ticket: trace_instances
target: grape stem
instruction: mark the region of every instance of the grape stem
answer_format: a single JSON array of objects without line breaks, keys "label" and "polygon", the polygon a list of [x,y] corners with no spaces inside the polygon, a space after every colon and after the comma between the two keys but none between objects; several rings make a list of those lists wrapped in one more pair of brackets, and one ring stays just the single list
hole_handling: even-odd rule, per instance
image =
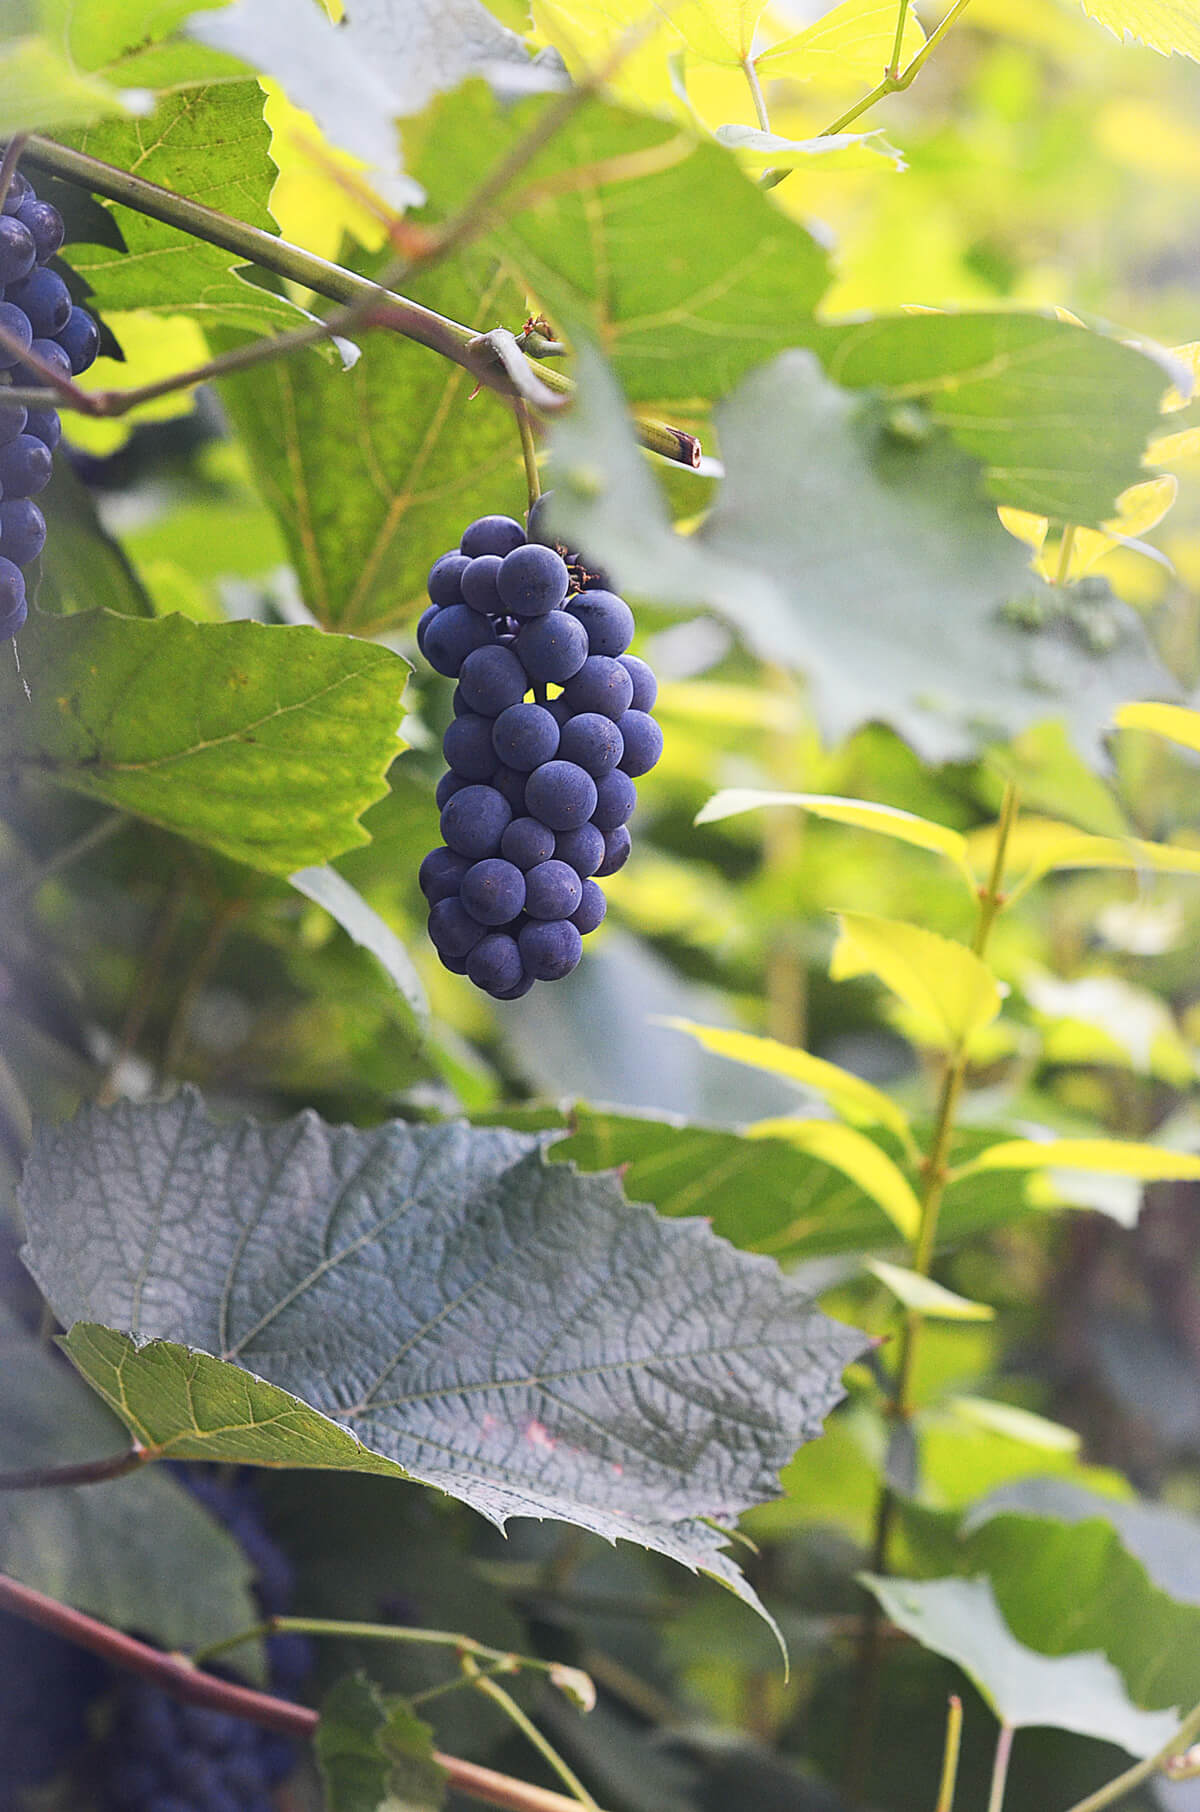
[{"label": "grape stem", "polygon": [[[159,1650],[0,1573],[0,1608],[98,1655],[115,1666],[147,1680],[180,1701],[213,1709],[287,1736],[310,1741],[319,1723],[318,1713],[305,1706],[201,1672],[186,1658]],[[435,1751],[434,1758],[446,1771],[450,1787],[466,1797],[513,1812],[578,1812],[579,1801],[468,1761]]]},{"label": "grape stem", "polygon": [[120,1477],[139,1468],[157,1456],[152,1451],[136,1444],[120,1453],[100,1459],[13,1471],[0,1472],[0,1492],[46,1489],[86,1485]]},{"label": "grape stem", "polygon": [[[491,335],[479,333],[361,275],[309,253],[279,237],[74,150],[32,134],[23,153],[27,163],[176,228],[340,304],[342,311],[320,322],[241,347],[174,377],[125,391],[84,391],[24,354],[24,362],[44,376],[61,398],[90,416],[119,417],[144,402],[273,359],[337,333],[362,326],[389,328],[466,368],[481,384],[511,398],[515,390],[511,364]],[[634,426],[641,444],[671,461],[697,468],[701,457],[700,441],[684,431],[652,419],[636,419]],[[543,407],[560,406],[574,396],[575,384],[562,373],[522,354],[523,374],[539,386],[531,399]],[[472,231],[486,223],[469,202],[458,224],[433,243],[433,254],[459,245],[467,235],[461,220],[468,219]],[[12,392],[13,399],[43,407],[54,398],[19,388]],[[0,332],[0,345],[21,351]]]},{"label": "grape stem", "polygon": [[518,399],[513,406],[520,437],[530,508],[542,495],[537,460],[537,453],[529,409],[524,400]]},{"label": "grape stem", "polygon": [[9,141],[0,160],[0,209],[2,209],[8,195],[12,180],[27,141],[28,134],[19,134]]}]

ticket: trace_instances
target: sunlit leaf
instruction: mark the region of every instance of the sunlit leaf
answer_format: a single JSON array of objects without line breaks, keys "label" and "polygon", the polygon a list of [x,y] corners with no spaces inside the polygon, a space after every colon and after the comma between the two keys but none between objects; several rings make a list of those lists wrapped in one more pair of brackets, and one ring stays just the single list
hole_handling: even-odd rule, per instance
[{"label": "sunlit leaf", "polygon": [[994,977],[983,961],[965,946],[909,923],[858,913],[839,914],[840,932],[829,970],[834,981],[873,973],[949,1047],[964,1045],[999,1013],[1002,995]]},{"label": "sunlit leaf", "polygon": [[336,869],[326,866],[304,868],[289,876],[290,883],[299,892],[329,913],[357,944],[367,949],[377,959],[412,1011],[420,1020],[428,1016],[428,1004],[423,987],[407,949],[393,930]]},{"label": "sunlit leaf", "polygon": [[905,1307],[932,1318],[956,1321],[986,1321],[994,1318],[995,1310],[991,1305],[968,1299],[948,1289],[921,1273],[875,1258],[866,1258],[864,1267],[879,1279]]},{"label": "sunlit leaf", "polygon": [[957,832],[904,810],[884,804],[817,794],[790,793],[744,788],[728,788],[714,795],[701,809],[694,820],[698,824],[712,822],[752,810],[772,806],[794,806],[823,819],[853,825],[944,856],[957,868],[974,894],[976,879],[968,862],[966,840]]},{"label": "sunlit leaf", "polygon": [[[892,64],[898,11],[892,0],[843,0],[807,28],[770,46],[755,60],[761,76],[829,86],[874,86]],[[903,68],[923,45],[926,37],[911,6],[906,15],[897,66]]]},{"label": "sunlit leaf", "polygon": [[749,1138],[782,1140],[845,1173],[882,1208],[905,1239],[915,1239],[921,1220],[920,1204],[903,1173],[878,1145],[852,1127],[827,1120],[803,1120],[780,1117],[753,1123],[745,1132]]},{"label": "sunlit leaf", "polygon": [[[1179,487],[1173,475],[1138,482],[1120,495],[1116,514],[1098,529],[1072,528],[1069,555],[1064,569],[1057,540],[1049,551],[1044,550],[1050,524],[1046,518],[1003,508],[997,513],[1007,529],[1034,549],[1033,569],[1046,579],[1059,583],[1073,583],[1088,574],[1115,546],[1133,542],[1158,524],[1172,507]],[[1159,463],[1156,450],[1162,443],[1153,441],[1147,449],[1147,462]]]},{"label": "sunlit leaf", "polygon": [[1020,1644],[1003,1619],[988,1579],[889,1580],[862,1574],[863,1582],[882,1606],[887,1616],[924,1646],[956,1662],[970,1678],[1000,1720],[1016,1728],[1052,1726],[1111,1742],[1138,1756],[1151,1755],[1168,1741],[1179,1722],[1175,1712],[1143,1712],[1132,1704],[1117,1670],[1097,1651],[1050,1658]]},{"label": "sunlit leaf", "polygon": [[31,35],[7,40],[0,63],[0,136],[7,137],[18,132],[78,127],[112,115],[146,114],[152,105],[152,97],[138,90],[117,88],[80,70],[43,37]]},{"label": "sunlit leaf", "polygon": [[1150,702],[1125,704],[1114,711],[1114,722],[1121,728],[1141,730],[1160,735],[1190,750],[1200,753],[1200,712],[1180,706]]},{"label": "sunlit leaf", "polygon": [[735,151],[754,167],[763,166],[798,169],[817,160],[821,169],[851,170],[869,168],[880,158],[890,161],[895,169],[902,170],[906,167],[903,155],[878,132],[829,134],[804,140],[794,139],[743,124],[726,124],[718,127],[714,135],[719,143]]},{"label": "sunlit leaf", "polygon": [[[1058,870],[1085,869],[1110,869],[1138,873],[1200,874],[1200,849],[1191,849],[1139,839],[1095,836],[1058,821],[1030,817],[1020,819],[1009,834],[1005,852],[1005,891],[1010,904],[1045,874]],[[968,853],[978,873],[988,872],[995,849],[996,827],[989,826],[968,836]],[[1145,711],[1155,714],[1153,723],[1130,722],[1129,727],[1158,727],[1158,713],[1173,709],[1154,705],[1143,707],[1122,707],[1122,711]],[[1179,728],[1185,729],[1193,713],[1178,709]]]},{"label": "sunlit leaf", "polygon": [[1200,1156],[1130,1141],[1064,1138],[1060,1139],[1001,1141],[973,1158],[956,1173],[961,1178],[981,1171],[1046,1169],[1106,1173],[1137,1178],[1144,1181],[1175,1180],[1200,1180]]},{"label": "sunlit leaf", "polygon": [[1075,1430],[1015,1405],[971,1395],[957,1394],[945,1400],[945,1406],[956,1415],[978,1427],[995,1431],[1016,1442],[1055,1453],[1076,1453],[1081,1445],[1081,1438]]},{"label": "sunlit leaf", "polygon": [[706,1027],[685,1019],[671,1017],[661,1022],[691,1036],[707,1051],[784,1078],[819,1095],[855,1125],[883,1125],[908,1140],[908,1120],[902,1111],[888,1096],[863,1079],[827,1061],[773,1039],[719,1027]]},{"label": "sunlit leaf", "polygon": [[1180,53],[1200,61],[1200,9],[1194,0],[1083,0],[1084,10],[1099,23],[1105,26],[1118,38],[1132,37],[1163,54]]}]

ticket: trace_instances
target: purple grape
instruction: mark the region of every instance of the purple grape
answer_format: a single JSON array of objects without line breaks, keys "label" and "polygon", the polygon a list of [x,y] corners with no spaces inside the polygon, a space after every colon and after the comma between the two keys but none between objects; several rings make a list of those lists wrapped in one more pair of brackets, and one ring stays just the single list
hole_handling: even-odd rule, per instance
[{"label": "purple grape", "polygon": [[457,896],[462,881],[472,865],[468,859],[443,846],[438,846],[427,854],[419,869],[418,880],[420,888],[431,907],[440,900]]},{"label": "purple grape", "polygon": [[19,350],[14,350],[8,345],[0,344],[0,370],[19,368],[24,355],[32,346],[33,334],[28,318],[20,308],[7,301],[0,301],[0,329],[15,342]]},{"label": "purple grape", "polygon": [[0,445],[10,442],[26,431],[33,432],[28,426],[29,416],[23,405],[11,404],[0,404]]},{"label": "purple grape", "polygon": [[0,554],[0,641],[13,638],[23,625],[27,615],[27,603],[24,577],[19,567],[12,561]]},{"label": "purple grape", "polygon": [[578,909],[582,896],[582,882],[576,871],[563,861],[551,859],[529,870],[525,878],[525,908],[530,918],[538,920],[551,920],[570,917]]},{"label": "purple grape", "polygon": [[428,919],[429,936],[438,952],[457,961],[465,961],[471,951],[485,934],[485,927],[468,913],[458,898],[443,898],[431,907]]},{"label": "purple grape", "polygon": [[624,754],[624,743],[621,729],[612,719],[599,713],[585,713],[568,720],[561,732],[559,752],[563,758],[577,763],[598,780],[618,766]]},{"label": "purple grape", "polygon": [[428,627],[438,613],[439,607],[431,603],[422,613],[418,620],[415,633],[415,637],[418,648],[423,656],[425,653],[425,637]]},{"label": "purple grape", "polygon": [[493,998],[502,1001],[508,1001],[518,999],[530,992],[534,985],[534,978],[523,973],[521,979],[515,987],[494,993]]},{"label": "purple grape", "polygon": [[523,772],[530,772],[553,758],[559,743],[559,727],[553,716],[542,706],[531,703],[517,703],[502,711],[492,726],[492,742],[497,758],[507,767]]},{"label": "purple grape", "polygon": [[4,215],[15,215],[29,198],[33,197],[34,192],[27,178],[19,171],[14,170],[11,175],[1,211]]},{"label": "purple grape", "polygon": [[[58,412],[54,410],[28,410],[25,431],[36,436],[52,451],[56,448],[61,437],[61,422]],[[0,432],[0,440],[4,440],[4,435]]]},{"label": "purple grape", "polygon": [[560,919],[527,924],[519,933],[518,942],[520,961],[527,974],[539,980],[561,980],[576,967],[582,954],[582,940],[579,931],[569,920]]},{"label": "purple grape", "polygon": [[461,904],[472,917],[485,926],[505,926],[520,913],[525,905],[527,885],[526,878],[521,869],[511,862],[500,858],[487,858],[473,865],[463,880],[460,892]]},{"label": "purple grape", "polygon": [[470,785],[453,794],[441,812],[441,829],[444,843],[457,853],[478,860],[497,854],[502,834],[514,814],[507,801],[493,786]]},{"label": "purple grape", "polygon": [[506,766],[501,766],[494,774],[490,783],[505,799],[511,807],[514,816],[525,815],[525,796],[526,774]]},{"label": "purple grape", "polygon": [[597,803],[591,815],[591,821],[605,832],[609,832],[626,823],[636,806],[636,788],[631,778],[619,769],[604,776],[596,783]]},{"label": "purple grape", "polygon": [[463,661],[459,677],[461,694],[470,709],[489,719],[497,718],[508,708],[520,703],[528,689],[528,675],[514,650],[497,645],[474,649]]},{"label": "purple grape", "polygon": [[20,282],[32,272],[36,263],[36,244],[30,228],[13,215],[0,215],[0,287]]},{"label": "purple grape", "polygon": [[492,741],[492,720],[475,714],[466,714],[453,719],[443,736],[443,752],[450,768],[471,781],[488,781],[494,773],[498,764]]},{"label": "purple grape", "polygon": [[527,515],[526,538],[531,543],[537,543],[561,550],[564,544],[546,527],[546,520],[554,494],[552,490],[541,494],[531,505]]},{"label": "purple grape", "polygon": [[451,607],[462,603],[460,580],[470,562],[456,550],[451,550],[438,558],[430,569],[427,582],[427,590],[431,601],[445,607]]},{"label": "purple grape", "polygon": [[551,549],[532,544],[518,547],[504,558],[497,577],[497,586],[502,600],[510,614],[522,618],[539,616],[561,605],[566,596],[569,582],[567,568],[559,555]]},{"label": "purple grape", "polygon": [[489,515],[472,522],[461,538],[461,552],[473,559],[487,555],[505,556],[525,544],[525,530],[513,518],[502,515]]},{"label": "purple grape", "polygon": [[634,655],[624,654],[618,657],[633,681],[633,696],[630,707],[647,713],[651,711],[656,701],[658,688],[654,673],[645,661]]},{"label": "purple grape", "polygon": [[571,601],[565,608],[579,620],[587,631],[590,654],[616,657],[623,653],[632,641],[635,627],[633,614],[626,602],[608,590],[585,591]]},{"label": "purple grape", "polygon": [[584,879],[581,883],[581,901],[576,910],[568,916],[581,935],[587,935],[596,929],[606,916],[607,902],[604,893],[594,880]]},{"label": "purple grape", "polygon": [[650,772],[660,759],[663,748],[663,733],[658,723],[647,713],[632,708],[621,717],[618,727],[624,740],[624,751],[618,765],[623,772],[635,778]]},{"label": "purple grape", "polygon": [[20,499],[10,502],[0,503],[0,549],[6,557],[20,567],[26,566],[41,553],[46,537],[46,525],[41,510],[29,500]]},{"label": "purple grape", "polygon": [[517,817],[507,826],[501,838],[501,854],[523,872],[548,861],[556,855],[556,836],[550,828],[532,817]]},{"label": "purple grape", "polygon": [[[52,338],[34,338],[29,350],[47,367],[65,381],[70,381],[72,376],[70,360],[65,350]],[[16,381],[36,386],[45,386],[49,381],[42,372],[29,365],[18,366],[14,374]]]},{"label": "purple grape", "polygon": [[525,800],[528,812],[558,832],[576,829],[592,817],[597,799],[596,783],[582,767],[565,760],[551,760],[541,765],[530,775],[525,788]]},{"label": "purple grape", "polygon": [[100,341],[99,329],[93,317],[83,308],[72,307],[69,317],[64,327],[55,336],[59,344],[67,354],[70,361],[72,374],[78,376],[89,368],[94,363],[99,351]]},{"label": "purple grape", "polygon": [[485,614],[499,615],[504,612],[495,580],[501,564],[501,557],[495,554],[486,554],[470,560],[460,579],[460,588],[463,601],[471,608]]},{"label": "purple grape", "polygon": [[27,315],[34,337],[52,338],[59,334],[69,321],[73,304],[67,285],[55,271],[39,267],[21,281],[5,284],[6,299],[21,309]]},{"label": "purple grape", "polygon": [[424,652],[429,664],[446,677],[456,677],[467,655],[474,650],[495,641],[495,631],[490,621],[461,603],[442,608],[426,628]]},{"label": "purple grape", "polygon": [[591,822],[580,825],[577,829],[560,833],[557,837],[554,853],[557,858],[566,862],[582,877],[588,877],[596,873],[605,857],[605,835]]},{"label": "purple grape", "polygon": [[522,956],[516,939],[504,932],[492,932],[482,938],[468,956],[466,972],[473,983],[493,995],[514,991],[518,988],[524,976]]},{"label": "purple grape", "polygon": [[38,437],[25,433],[0,448],[0,494],[8,501],[29,498],[38,494],[50,480],[53,467],[52,453]]},{"label": "purple grape", "polygon": [[573,714],[598,713],[618,720],[632,704],[633,681],[627,669],[615,658],[602,655],[590,655],[578,673],[567,682],[563,693]]},{"label": "purple grape", "polygon": [[516,640],[516,650],[530,679],[542,683],[562,684],[580,670],[589,652],[586,629],[576,617],[563,610],[553,610],[523,623]]},{"label": "purple grape", "polygon": [[440,811],[454,794],[472,783],[464,776],[458,774],[449,769],[440,779],[435,790],[435,801]]},{"label": "purple grape", "polygon": [[31,234],[35,245],[37,263],[44,264],[58,252],[65,240],[65,228],[62,216],[52,204],[38,199],[30,189],[15,210],[17,217]]},{"label": "purple grape", "polygon": [[595,872],[598,879],[613,875],[624,866],[631,852],[632,841],[627,824],[621,824],[604,835],[605,849],[604,860]]}]

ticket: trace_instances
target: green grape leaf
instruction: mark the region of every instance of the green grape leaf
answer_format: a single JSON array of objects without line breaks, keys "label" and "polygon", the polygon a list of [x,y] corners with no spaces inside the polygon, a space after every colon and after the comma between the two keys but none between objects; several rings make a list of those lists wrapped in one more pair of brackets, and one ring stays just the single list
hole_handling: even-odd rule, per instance
[{"label": "green grape leaf", "polygon": [[1200,9],[1194,0],[1083,0],[1084,11],[1120,39],[1130,36],[1166,55],[1178,52],[1200,62]]},{"label": "green grape leaf", "polygon": [[[373,335],[365,355],[349,373],[311,361],[302,369],[285,359],[224,381],[220,391],[244,440],[261,494],[278,519],[308,607],[321,624],[369,635],[401,623],[423,606],[426,572],[439,553],[456,546],[464,529],[479,514],[498,511],[522,515],[526,496],[517,431],[510,409],[489,390],[473,396],[474,382],[464,369],[395,333]],[[495,276],[490,262],[462,259],[415,286],[415,298],[439,312],[465,313],[481,331],[520,314],[521,298],[514,285]]]},{"label": "green grape leaf", "polygon": [[250,621],[198,625],[180,616],[147,621],[94,612],[61,618],[33,615],[21,636],[22,671],[0,663],[0,766],[33,774],[140,816],[272,874],[288,875],[368,840],[359,815],[386,791],[385,772],[401,746],[396,731],[407,664],[385,648],[303,627],[264,626]]},{"label": "green grape leaf", "polygon": [[895,1580],[860,1574],[888,1617],[925,1647],[958,1663],[1000,1719],[1015,1728],[1052,1726],[1113,1743],[1140,1757],[1152,1754],[1168,1741],[1180,1721],[1173,1711],[1147,1712],[1132,1704],[1118,1671],[1098,1652],[1075,1652],[1051,1659],[1021,1644],[1003,1618],[988,1579]]},{"label": "green grape leaf", "polygon": [[72,61],[44,37],[32,33],[7,40],[0,64],[0,136],[6,138],[19,132],[64,129],[86,125],[109,116],[145,112],[145,96],[109,84],[80,70]]},{"label": "green grape leaf", "polygon": [[[150,117],[133,121],[109,121],[80,132],[75,141],[83,152],[265,230],[275,231],[267,204],[276,173],[269,156],[269,132],[262,118],[263,94],[256,81],[247,80],[187,88],[164,95]],[[232,326],[254,333],[296,327],[305,317],[291,301],[240,276],[231,254],[129,208],[113,203],[110,208],[124,240],[125,250],[83,243],[71,246],[71,264],[88,286],[100,311],[138,309],[191,316],[205,326]]]},{"label": "green grape leaf", "polygon": [[400,1697],[382,1695],[365,1675],[359,1674],[340,1680],[324,1698],[313,1742],[330,1812],[433,1812],[444,1803],[446,1772],[434,1756],[433,1733]]},{"label": "green grape leaf", "polygon": [[621,399],[594,351],[583,349],[579,360],[581,387],[575,408],[554,429],[554,528],[604,566],[628,592],[670,607],[707,605],[732,622],[757,654],[808,674],[818,715],[831,740],[876,717],[890,724],[930,762],[957,758],[1054,714],[1066,718],[1080,751],[1098,763],[1114,703],[1130,696],[1132,672],[1153,673],[1148,692],[1177,690],[1154,656],[1135,612],[1113,601],[1096,621],[1075,615],[1026,571],[1022,553],[979,494],[978,469],[942,436],[920,446],[899,446],[882,430],[874,412],[823,377],[808,352],[788,352],[752,375],[716,413],[726,473],[710,512],[693,535],[677,535],[631,434]]},{"label": "green grape leaf", "polygon": [[[612,360],[631,398],[669,400],[718,397],[769,354],[798,341],[830,278],[827,255],[798,223],[786,216],[740,168],[732,154],[671,124],[594,100],[580,108],[531,166],[488,243],[513,266],[554,322],[585,324]],[[482,84],[472,84],[437,104],[414,166],[440,214],[462,206],[495,160],[533,124],[547,103],[538,99],[502,112]]]},{"label": "green grape leaf", "polygon": [[292,887],[328,912],[356,943],[375,956],[417,1019],[427,1019],[429,1008],[424,989],[407,949],[393,930],[337,870],[329,867],[301,869],[289,877]]},{"label": "green grape leaf", "polygon": [[[119,1627],[135,1627],[169,1648],[204,1644],[257,1621],[250,1565],[235,1539],[209,1516],[195,1497],[165,1471],[154,1468],[93,1485],[0,1494],[0,1568],[27,1585]],[[128,1442],[121,1425],[52,1350],[25,1330],[10,1309],[0,1302],[0,1470],[56,1466],[120,1452]],[[247,1649],[255,1667],[262,1657]]]},{"label": "green grape leaf", "polygon": [[840,1371],[864,1346],[864,1336],[827,1320],[769,1259],[735,1252],[699,1221],[668,1221],[625,1199],[616,1178],[547,1165],[539,1138],[458,1124],[417,1128],[395,1120],[368,1131],[328,1126],[311,1112],[283,1125],[214,1125],[190,1089],[168,1104],[83,1110],[67,1126],[38,1132],[21,1187],[30,1266],[63,1324],[74,1363],[153,1449],[180,1456],[392,1472],[445,1489],[501,1526],[514,1514],[548,1517],[642,1544],[716,1576],[749,1601],[753,1595],[722,1550],[722,1530],[746,1505],[777,1492],[779,1468],[841,1395]]}]

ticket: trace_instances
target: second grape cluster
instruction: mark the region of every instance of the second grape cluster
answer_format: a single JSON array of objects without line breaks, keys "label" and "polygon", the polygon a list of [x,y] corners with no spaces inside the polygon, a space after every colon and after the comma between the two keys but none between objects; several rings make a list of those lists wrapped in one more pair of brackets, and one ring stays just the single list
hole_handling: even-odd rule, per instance
[{"label": "second grape cluster", "polygon": [[636,801],[635,779],[654,767],[662,751],[662,732],[650,714],[658,687],[647,663],[627,653],[635,628],[630,606],[544,530],[548,494],[530,510],[528,530],[508,516],[486,516],[469,525],[458,548],[439,557],[428,575],[430,604],[417,625],[418,646],[435,671],[457,679],[453,718],[442,743],[449,768],[436,789],[444,841],[421,864],[420,884],[430,907],[428,932],[443,964],[498,999],[517,999],[538,981],[563,979],[579,963],[583,938],[606,914],[598,878],[616,873],[630,854],[629,820]]}]

